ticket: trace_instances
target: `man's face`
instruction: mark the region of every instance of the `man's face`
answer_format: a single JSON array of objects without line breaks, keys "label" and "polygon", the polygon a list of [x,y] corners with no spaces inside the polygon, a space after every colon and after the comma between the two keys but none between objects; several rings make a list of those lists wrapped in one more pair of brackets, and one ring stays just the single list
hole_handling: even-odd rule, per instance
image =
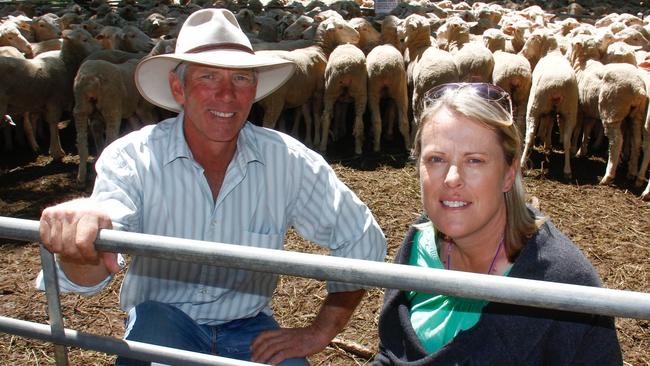
[{"label": "man's face", "polygon": [[251,108],[256,94],[257,80],[255,72],[249,69],[229,69],[193,64],[189,64],[186,71],[184,85],[174,73],[170,74],[170,82],[172,93],[177,102],[182,105],[185,113],[185,131],[187,142],[198,141],[227,142],[236,140],[239,131],[244,124]]}]

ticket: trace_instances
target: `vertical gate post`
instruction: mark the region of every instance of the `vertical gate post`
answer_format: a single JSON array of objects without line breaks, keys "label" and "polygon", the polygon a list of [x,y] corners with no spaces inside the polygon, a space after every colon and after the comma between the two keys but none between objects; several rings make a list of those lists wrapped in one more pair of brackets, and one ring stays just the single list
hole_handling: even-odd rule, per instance
[{"label": "vertical gate post", "polygon": [[[53,337],[65,338],[64,327],[60,304],[58,279],[54,255],[41,245],[40,250],[41,261],[43,272],[43,276],[45,284],[46,296],[48,307],[48,313]],[[68,366],[67,350],[65,346],[60,344],[54,344],[56,366]]]}]

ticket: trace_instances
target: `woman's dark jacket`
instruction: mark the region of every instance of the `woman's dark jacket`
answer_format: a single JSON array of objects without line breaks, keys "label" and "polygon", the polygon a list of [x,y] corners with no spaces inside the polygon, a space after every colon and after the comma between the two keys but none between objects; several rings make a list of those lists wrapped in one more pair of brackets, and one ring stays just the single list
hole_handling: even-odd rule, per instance
[{"label": "woman's dark jacket", "polygon": [[[609,317],[490,302],[485,306],[478,322],[474,327],[460,333],[452,340],[435,353],[427,354],[410,324],[409,305],[404,291],[387,289],[379,319],[379,351],[372,362],[373,366],[392,365],[418,366],[423,365],[514,365],[519,366],[550,365],[556,366],[569,365],[622,365],[622,358],[613,319]],[[547,221],[527,243],[512,266],[509,277],[513,277],[592,286],[601,286],[598,274],[590,263],[575,245],[551,223]],[[407,264],[409,258],[416,229],[411,227],[395,258],[395,263]]]}]

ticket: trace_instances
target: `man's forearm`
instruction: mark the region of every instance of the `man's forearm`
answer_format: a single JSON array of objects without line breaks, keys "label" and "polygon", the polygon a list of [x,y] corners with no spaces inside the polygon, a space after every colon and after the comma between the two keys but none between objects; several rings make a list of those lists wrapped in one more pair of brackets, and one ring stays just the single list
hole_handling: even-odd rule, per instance
[{"label": "man's forearm", "polygon": [[327,342],[331,341],[334,337],[344,329],[352,315],[364,296],[366,291],[362,289],[349,292],[338,292],[328,294],[319,312],[310,327],[317,329],[322,335],[328,337]]}]

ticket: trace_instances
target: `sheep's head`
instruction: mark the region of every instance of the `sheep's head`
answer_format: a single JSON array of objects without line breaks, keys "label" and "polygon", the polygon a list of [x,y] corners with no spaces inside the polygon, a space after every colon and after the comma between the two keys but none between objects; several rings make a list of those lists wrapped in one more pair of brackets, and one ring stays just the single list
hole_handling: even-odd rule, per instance
[{"label": "sheep's head", "polygon": [[423,16],[416,14],[412,14],[407,17],[398,27],[398,34],[401,39],[407,40],[418,35],[426,34],[427,38],[431,32],[430,29],[430,24],[427,18]]},{"label": "sheep's head", "polygon": [[333,17],[324,21],[319,25],[323,27],[325,36],[326,37],[332,40],[337,44],[347,44],[345,43],[355,44],[355,45],[359,43],[360,37],[359,33],[344,20]]}]

